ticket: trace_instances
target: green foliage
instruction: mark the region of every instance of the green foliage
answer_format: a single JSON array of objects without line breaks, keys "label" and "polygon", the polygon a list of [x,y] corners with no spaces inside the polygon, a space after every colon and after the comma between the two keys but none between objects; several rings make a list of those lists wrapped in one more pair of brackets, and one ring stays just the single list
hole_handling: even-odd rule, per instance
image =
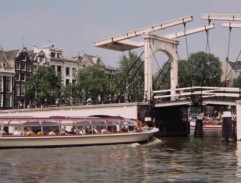
[{"label": "green foliage", "polygon": [[89,66],[80,70],[79,71],[76,77],[76,83],[78,90],[79,90],[82,97],[82,99],[87,99],[85,98],[91,97],[93,101],[97,101],[98,96],[102,90],[103,91],[106,93],[109,93],[109,80],[107,76],[104,72],[104,70],[99,66],[95,65],[93,66]]},{"label": "green foliage", "polygon": [[220,63],[219,58],[216,57],[212,54],[208,54],[204,52],[197,52],[199,53],[192,54],[189,59],[188,62],[189,67],[190,71],[190,77],[192,85],[197,86],[220,86],[221,76],[222,75],[221,62]]},{"label": "green foliage", "polygon": [[46,98],[49,102],[51,102],[60,94],[61,86],[61,78],[60,76],[56,76],[55,71],[52,66],[39,66],[36,71],[36,73],[31,76],[29,82],[27,82],[26,89],[26,98],[31,101],[36,100],[39,102],[43,102]]},{"label": "green foliage", "polygon": [[[204,52],[200,52],[196,53],[192,53],[187,62],[187,60],[180,60],[178,63],[178,77],[179,87],[200,86],[220,86],[221,84],[221,73],[222,75],[221,63],[217,57],[216,57],[212,54],[208,54]],[[156,85],[153,85],[154,89],[166,89],[170,88],[170,63],[169,63],[164,67],[163,65],[159,73],[162,72],[159,77],[155,76],[154,75],[154,80],[157,80]]]},{"label": "green foliage", "polygon": [[238,77],[238,78],[234,80],[233,86],[236,87],[237,87],[241,88],[241,76]]},{"label": "green foliage", "polygon": [[114,92],[119,95],[123,95],[127,94],[132,97],[132,101],[141,101],[143,100],[144,80],[144,62],[142,59],[138,58],[138,55],[134,52],[129,51],[131,52],[128,52],[128,55],[124,55],[120,58],[119,63],[119,70],[115,78],[116,88]]},{"label": "green foliage", "polygon": [[168,62],[164,64],[163,64],[161,68],[157,73],[157,74],[153,76],[153,90],[167,89],[170,88],[170,63]]}]

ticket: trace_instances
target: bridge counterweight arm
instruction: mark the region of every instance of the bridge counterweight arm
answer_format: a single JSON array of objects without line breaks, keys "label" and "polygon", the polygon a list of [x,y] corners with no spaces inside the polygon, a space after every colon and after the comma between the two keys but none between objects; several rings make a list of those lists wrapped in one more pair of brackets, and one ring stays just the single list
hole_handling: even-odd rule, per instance
[{"label": "bridge counterweight arm", "polygon": [[202,14],[201,17],[203,19],[211,20],[215,20],[230,21],[241,21],[241,14]]},{"label": "bridge counterweight arm", "polygon": [[241,23],[236,23],[231,22],[227,23],[223,23],[222,25],[223,27],[234,28],[241,28]]},{"label": "bridge counterweight arm", "polygon": [[190,35],[195,33],[204,31],[215,28],[214,24],[209,24],[211,25],[205,25],[190,29],[182,31],[180,31],[175,33],[169,34],[163,37],[171,39],[178,38],[183,36]]},{"label": "bridge counterweight arm", "polygon": [[163,29],[174,26],[188,22],[192,21],[193,19],[193,17],[191,16],[188,16],[184,17],[170,21],[158,24],[151,26],[145,28],[139,29],[125,33],[115,36],[103,40],[97,41],[95,42],[95,46],[100,47],[103,45],[109,44],[109,43],[121,41],[127,39],[128,39],[150,33]]}]

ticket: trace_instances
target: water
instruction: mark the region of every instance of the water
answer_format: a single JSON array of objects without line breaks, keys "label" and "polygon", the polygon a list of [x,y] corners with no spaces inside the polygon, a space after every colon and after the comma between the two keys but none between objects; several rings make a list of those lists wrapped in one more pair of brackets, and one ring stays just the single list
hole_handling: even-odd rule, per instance
[{"label": "water", "polygon": [[0,150],[0,183],[12,182],[37,183],[53,182],[64,183],[89,182],[87,183],[110,182],[138,183],[185,182],[230,182],[241,182],[241,142],[232,142],[228,143],[221,141],[221,131],[205,131],[203,138],[194,138],[192,134],[190,137],[166,138],[161,138],[162,140],[157,140],[147,145],[132,144],[126,145],[119,145],[64,148],[28,149],[18,149]]}]

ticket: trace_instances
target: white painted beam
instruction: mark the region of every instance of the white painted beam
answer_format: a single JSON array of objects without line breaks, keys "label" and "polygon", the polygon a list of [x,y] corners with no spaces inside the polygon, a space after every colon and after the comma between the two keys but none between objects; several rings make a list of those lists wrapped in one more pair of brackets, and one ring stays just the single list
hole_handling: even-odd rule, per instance
[{"label": "white painted beam", "polygon": [[188,22],[192,21],[193,19],[193,17],[191,16],[188,16],[184,17],[173,20],[167,22],[161,23],[147,27],[139,29],[125,33],[118,35],[105,39],[98,41],[95,42],[95,46],[100,47],[109,43],[116,42],[123,40],[128,39],[146,34],[147,34],[164,29],[170,27],[174,26]]},{"label": "white painted beam", "polygon": [[209,24],[211,25],[204,25],[190,29],[182,31],[181,31],[174,33],[173,33],[163,36],[170,39],[173,39],[181,37],[188,35],[189,35],[200,32],[215,28],[214,24]]},{"label": "white painted beam", "polygon": [[211,20],[215,20],[230,21],[241,21],[241,14],[202,14],[201,17],[203,19]]},{"label": "white painted beam", "polygon": [[241,23],[236,23],[231,22],[227,23],[223,23],[222,25],[223,27],[234,28],[241,28]]}]

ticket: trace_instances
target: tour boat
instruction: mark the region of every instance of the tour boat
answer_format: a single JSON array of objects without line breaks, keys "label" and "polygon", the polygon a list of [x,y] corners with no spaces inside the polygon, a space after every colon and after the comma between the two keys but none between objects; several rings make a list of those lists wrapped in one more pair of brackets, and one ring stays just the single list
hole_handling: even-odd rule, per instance
[{"label": "tour boat", "polygon": [[128,143],[145,143],[150,141],[154,137],[154,133],[158,131],[159,129],[152,127],[143,126],[139,120],[129,119],[118,117],[110,117],[106,116],[94,117],[65,117],[57,116],[55,117],[42,118],[34,117],[0,117],[0,123],[1,127],[0,134],[0,148],[25,148],[32,147],[30,148],[51,147],[83,146],[94,145],[125,144]]},{"label": "tour boat", "polygon": [[[222,122],[218,120],[214,120],[209,118],[207,118],[203,120],[203,128],[206,129],[211,129],[222,128]],[[195,128],[196,124],[196,120],[191,120],[190,123],[190,127]]]}]

